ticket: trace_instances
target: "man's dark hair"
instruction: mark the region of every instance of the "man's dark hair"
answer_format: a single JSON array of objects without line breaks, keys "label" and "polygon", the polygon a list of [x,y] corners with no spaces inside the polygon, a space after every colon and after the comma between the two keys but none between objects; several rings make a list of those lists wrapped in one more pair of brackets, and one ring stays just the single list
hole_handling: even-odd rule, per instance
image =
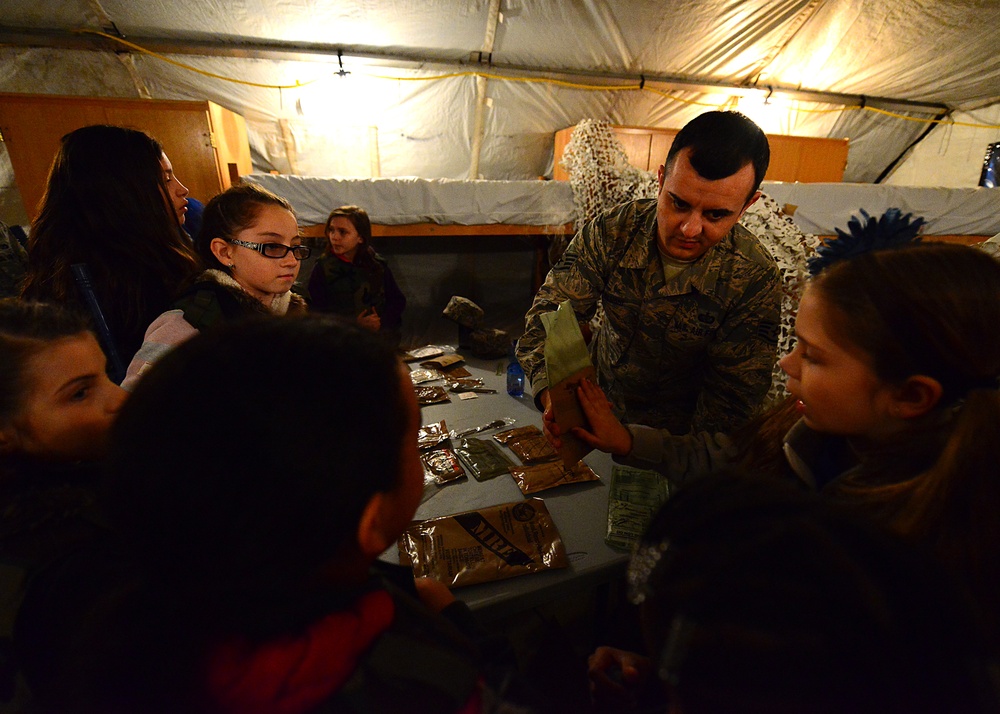
[{"label": "man's dark hair", "polygon": [[742,113],[731,111],[712,111],[700,115],[687,123],[677,134],[669,150],[664,165],[668,172],[678,153],[685,148],[691,148],[689,159],[692,166],[701,177],[710,180],[718,180],[734,174],[751,162],[754,169],[754,185],[747,199],[759,188],[769,165],[770,153],[766,135],[755,123]]}]

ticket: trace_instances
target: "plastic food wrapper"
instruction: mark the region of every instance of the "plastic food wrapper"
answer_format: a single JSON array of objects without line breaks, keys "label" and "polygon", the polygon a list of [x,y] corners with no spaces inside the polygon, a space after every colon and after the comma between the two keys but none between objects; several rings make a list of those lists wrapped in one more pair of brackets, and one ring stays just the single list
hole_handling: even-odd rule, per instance
[{"label": "plastic food wrapper", "polygon": [[493,436],[496,441],[505,445],[512,451],[525,463],[533,463],[557,459],[558,455],[556,451],[537,427],[533,426],[526,426],[504,431]]},{"label": "plastic food wrapper", "polygon": [[449,381],[448,386],[450,391],[459,393],[472,392],[479,394],[496,394],[498,390],[485,387],[481,378],[469,378],[461,378]]},{"label": "plastic food wrapper", "polygon": [[597,474],[585,463],[581,461],[573,469],[568,469],[559,461],[552,461],[544,463],[512,468],[511,474],[521,490],[525,495],[567,484],[599,480]]},{"label": "plastic food wrapper", "polygon": [[412,565],[415,577],[429,576],[451,587],[455,587],[503,579],[545,570],[566,567],[567,561],[563,543],[543,501],[533,498],[513,503],[412,523],[399,538],[400,563]]},{"label": "plastic food wrapper", "polygon": [[516,420],[511,417],[505,417],[479,426],[458,430],[452,430],[450,433],[451,438],[461,438],[486,431],[499,428],[513,424]]},{"label": "plastic food wrapper", "polygon": [[542,314],[541,319],[546,332],[544,351],[549,386],[548,390],[552,412],[556,423],[560,427],[562,445],[558,451],[564,464],[570,469],[593,449],[570,432],[571,428],[589,426],[578,400],[576,389],[581,380],[588,378],[596,382],[596,373],[593,366],[576,317],[569,300],[560,304],[556,311]]},{"label": "plastic food wrapper", "polygon": [[439,421],[441,422],[421,426],[417,434],[417,444],[419,449],[423,450],[430,449],[446,441],[450,438],[449,433],[444,420]]},{"label": "plastic food wrapper", "polygon": [[509,473],[510,469],[514,464],[504,455],[497,443],[483,439],[470,438],[462,440],[461,445],[454,450],[461,461],[471,474],[479,481],[489,480],[503,474]]},{"label": "plastic food wrapper", "polygon": [[451,352],[453,352],[453,348],[444,346],[430,345],[414,349],[404,353],[403,358],[404,362],[411,362],[434,357]]},{"label": "plastic food wrapper", "polygon": [[462,466],[454,453],[451,449],[444,448],[431,451],[421,455],[425,476],[440,485],[462,478],[466,475]]},{"label": "plastic food wrapper", "polygon": [[411,370],[410,375],[411,382],[415,385],[431,381],[439,380],[445,377],[439,371],[432,369]]},{"label": "plastic food wrapper", "polygon": [[427,405],[446,402],[451,402],[450,398],[444,388],[440,386],[434,386],[432,387],[416,387],[415,392],[418,404],[423,405]]},{"label": "plastic food wrapper", "polygon": [[524,436],[542,434],[541,430],[537,427],[533,425],[527,425],[506,430],[497,433],[493,437],[497,442],[503,445],[507,445],[508,443]]},{"label": "plastic food wrapper", "polygon": [[608,505],[608,528],[605,542],[610,546],[621,549],[631,549],[639,540],[654,515],[669,496],[669,488],[667,479],[657,472],[616,465],[612,468],[611,484]]}]

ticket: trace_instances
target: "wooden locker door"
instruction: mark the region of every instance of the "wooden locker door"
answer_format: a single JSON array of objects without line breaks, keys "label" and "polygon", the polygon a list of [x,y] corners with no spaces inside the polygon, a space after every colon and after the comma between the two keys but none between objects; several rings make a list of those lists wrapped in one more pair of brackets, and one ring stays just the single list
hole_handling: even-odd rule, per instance
[{"label": "wooden locker door", "polygon": [[802,138],[803,151],[800,159],[797,180],[801,182],[842,182],[847,163],[849,144],[848,140],[844,140],[821,138]]},{"label": "wooden locker door", "polygon": [[802,144],[798,137],[779,135],[767,135],[770,148],[770,162],[764,180],[775,181],[794,182],[798,180],[802,149]]},{"label": "wooden locker door", "polygon": [[649,163],[648,170],[657,172],[660,166],[664,164],[668,152],[678,130],[655,131],[651,137],[651,142]]},{"label": "wooden locker door", "polygon": [[25,211],[31,220],[35,219],[46,185],[51,165],[64,135],[82,126],[105,123],[103,108],[95,104],[68,103],[55,97],[48,98],[31,95],[19,96],[5,95],[0,100],[0,127],[11,161],[16,183],[24,204]]},{"label": "wooden locker door", "polygon": [[613,127],[614,134],[623,147],[630,165],[646,171],[650,160],[650,133],[646,130],[628,127]]},{"label": "wooden locker door", "polygon": [[252,173],[252,163],[245,119],[240,115],[210,101],[208,105],[212,129],[216,142],[216,154],[222,189],[229,188],[233,183],[231,176],[244,176]]},{"label": "wooden locker door", "polygon": [[189,189],[191,196],[205,203],[221,190],[221,179],[218,173],[215,151],[211,144],[211,137],[207,102],[192,102],[181,105],[169,105],[161,102],[145,104],[138,102],[130,102],[122,106],[107,106],[107,123],[143,130],[158,140],[172,163],[177,178]]}]

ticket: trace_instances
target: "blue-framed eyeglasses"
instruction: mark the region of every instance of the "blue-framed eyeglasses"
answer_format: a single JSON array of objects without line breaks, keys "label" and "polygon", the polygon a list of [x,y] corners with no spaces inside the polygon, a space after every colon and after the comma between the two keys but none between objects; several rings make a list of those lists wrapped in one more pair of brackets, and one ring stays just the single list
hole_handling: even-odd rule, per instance
[{"label": "blue-framed eyeglasses", "polygon": [[284,244],[272,242],[264,243],[260,243],[245,241],[237,239],[227,239],[227,242],[254,250],[269,258],[278,259],[283,259],[290,251],[296,259],[300,261],[308,258],[311,253],[311,248],[307,246],[301,245],[289,246]]}]

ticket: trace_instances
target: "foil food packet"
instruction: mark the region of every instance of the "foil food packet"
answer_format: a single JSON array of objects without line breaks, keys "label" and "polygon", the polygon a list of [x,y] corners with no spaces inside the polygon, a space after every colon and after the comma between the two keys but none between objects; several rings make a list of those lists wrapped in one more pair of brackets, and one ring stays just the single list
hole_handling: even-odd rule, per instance
[{"label": "foil food packet", "polygon": [[520,489],[525,495],[567,484],[599,480],[597,474],[585,463],[581,461],[571,469],[567,469],[560,460],[513,468],[510,472]]},{"label": "foil food packet", "polygon": [[416,387],[415,392],[418,403],[423,406],[439,403],[450,402],[451,400],[444,388],[439,386],[432,387]]},{"label": "foil food packet", "polygon": [[431,449],[447,441],[450,437],[449,433],[444,420],[434,423],[421,426],[417,435],[417,444],[419,449],[424,450]]},{"label": "foil food packet", "polygon": [[503,453],[496,444],[488,440],[473,438],[466,438],[461,441],[461,445],[455,448],[455,452],[463,464],[478,481],[484,481],[508,473],[513,464]]},{"label": "foil food packet", "polygon": [[415,577],[429,576],[451,587],[455,587],[503,579],[545,570],[566,567],[567,562],[564,545],[543,501],[532,498],[523,501],[412,523],[399,538],[400,563],[413,567]]},{"label": "foil food packet", "polygon": [[437,484],[442,485],[461,478],[465,476],[465,471],[452,450],[444,448],[421,454],[421,460],[426,478]]}]

